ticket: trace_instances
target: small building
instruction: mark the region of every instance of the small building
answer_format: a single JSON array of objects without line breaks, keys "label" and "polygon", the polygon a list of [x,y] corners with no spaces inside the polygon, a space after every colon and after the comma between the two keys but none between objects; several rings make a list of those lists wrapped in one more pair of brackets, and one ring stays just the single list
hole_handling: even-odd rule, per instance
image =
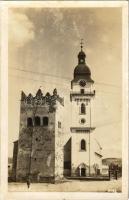
[{"label": "small building", "polygon": [[12,169],[13,163],[12,158],[8,158],[8,181],[12,181],[12,176],[13,178],[12,173]]},{"label": "small building", "polygon": [[102,175],[104,175],[108,176],[109,174],[109,166],[107,165],[102,165]]}]

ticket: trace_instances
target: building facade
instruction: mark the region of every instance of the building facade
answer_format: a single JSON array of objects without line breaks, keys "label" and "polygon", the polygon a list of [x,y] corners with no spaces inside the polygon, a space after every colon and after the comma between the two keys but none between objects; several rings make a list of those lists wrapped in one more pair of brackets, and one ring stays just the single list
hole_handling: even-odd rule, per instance
[{"label": "building facade", "polygon": [[86,63],[86,56],[81,46],[81,50],[78,55],[78,65],[75,67],[73,79],[71,82],[71,90],[69,93],[69,104],[65,103],[65,99],[61,98],[58,94],[55,88],[52,95],[48,93],[44,96],[40,88],[34,97],[30,93],[27,97],[23,91],[21,95],[20,120],[20,127],[18,145],[14,145],[13,173],[16,181],[24,181],[29,177],[34,181],[46,182],[47,181],[57,181],[63,179],[63,177],[69,177],[92,176],[101,174],[102,163],[101,146],[94,138],[95,128],[92,123],[92,112],[94,105],[95,91],[94,86],[94,82],[91,77],[91,72]]}]

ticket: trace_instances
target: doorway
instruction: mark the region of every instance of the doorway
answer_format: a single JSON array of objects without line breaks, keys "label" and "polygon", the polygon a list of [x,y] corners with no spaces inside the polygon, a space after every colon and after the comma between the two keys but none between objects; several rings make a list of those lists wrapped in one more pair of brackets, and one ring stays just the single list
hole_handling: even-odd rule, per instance
[{"label": "doorway", "polygon": [[85,168],[81,168],[81,176],[86,176],[86,169]]}]

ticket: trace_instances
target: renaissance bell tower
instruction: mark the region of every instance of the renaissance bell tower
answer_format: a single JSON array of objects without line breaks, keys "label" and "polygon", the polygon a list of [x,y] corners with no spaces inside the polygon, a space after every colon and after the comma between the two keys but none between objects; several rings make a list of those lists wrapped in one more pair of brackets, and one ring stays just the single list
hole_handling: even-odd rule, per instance
[{"label": "renaissance bell tower", "polygon": [[75,67],[73,80],[71,82],[71,90],[70,94],[71,108],[71,126],[70,128],[72,141],[71,150],[71,158],[72,156],[71,165],[71,175],[74,176],[90,176],[91,170],[91,157],[92,153],[91,144],[91,134],[95,127],[93,127],[91,122],[92,116],[92,101],[95,96],[94,83],[94,82],[91,77],[91,72],[89,67],[87,66],[86,61],[86,55],[84,51],[83,50],[83,44],[81,39],[81,50],[78,55],[78,65]]}]

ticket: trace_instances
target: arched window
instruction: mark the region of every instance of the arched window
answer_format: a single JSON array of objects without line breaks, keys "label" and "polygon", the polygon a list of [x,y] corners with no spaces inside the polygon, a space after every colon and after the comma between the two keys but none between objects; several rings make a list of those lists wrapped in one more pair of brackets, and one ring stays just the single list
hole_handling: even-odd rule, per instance
[{"label": "arched window", "polygon": [[81,114],[85,114],[86,112],[85,104],[83,102],[81,105]]},{"label": "arched window", "polygon": [[43,126],[48,126],[48,117],[43,117]]},{"label": "arched window", "polygon": [[35,118],[35,126],[40,126],[40,118],[41,117],[37,116]]},{"label": "arched window", "polygon": [[82,139],[81,142],[81,150],[86,150],[86,143],[84,139]]},{"label": "arched window", "polygon": [[30,118],[27,118],[27,125],[28,127],[32,127],[33,125],[32,118],[28,117]]}]

